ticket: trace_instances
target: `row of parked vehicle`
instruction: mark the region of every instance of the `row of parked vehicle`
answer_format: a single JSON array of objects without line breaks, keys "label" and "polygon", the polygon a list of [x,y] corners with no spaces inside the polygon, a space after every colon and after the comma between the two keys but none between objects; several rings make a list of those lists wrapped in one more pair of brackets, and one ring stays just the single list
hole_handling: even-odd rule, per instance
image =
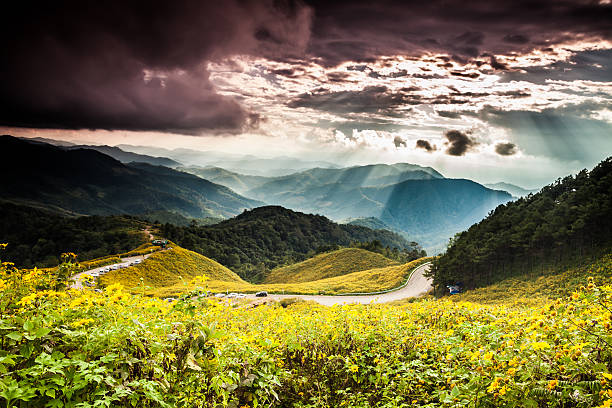
[{"label": "row of parked vehicle", "polygon": [[[235,293],[233,292],[228,294],[222,293],[216,293],[214,296],[217,298],[236,299],[240,299],[245,298],[248,296],[246,294],[240,293]],[[255,294],[256,297],[267,297],[268,293],[265,291],[260,291]]]},{"label": "row of parked vehicle", "polygon": [[[129,267],[129,266],[133,266],[142,262],[140,259],[136,259],[136,260],[129,262],[115,264],[106,266],[96,271],[88,272],[87,275],[94,277],[98,277],[107,273],[112,270],[116,270]],[[94,282],[83,282],[88,286],[94,286]]]}]

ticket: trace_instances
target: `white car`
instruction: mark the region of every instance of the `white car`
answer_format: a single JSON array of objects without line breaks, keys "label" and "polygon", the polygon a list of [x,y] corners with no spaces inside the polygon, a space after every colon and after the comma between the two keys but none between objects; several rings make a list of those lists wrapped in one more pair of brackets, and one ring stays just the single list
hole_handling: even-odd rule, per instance
[{"label": "white car", "polygon": [[214,296],[217,298],[221,298],[225,297],[225,294],[223,293],[216,293]]},{"label": "white car", "polygon": [[139,259],[137,259],[133,261],[133,264],[140,264],[142,261]]},{"label": "white car", "polygon": [[230,293],[225,297],[230,298],[235,298],[239,295],[236,293]]}]

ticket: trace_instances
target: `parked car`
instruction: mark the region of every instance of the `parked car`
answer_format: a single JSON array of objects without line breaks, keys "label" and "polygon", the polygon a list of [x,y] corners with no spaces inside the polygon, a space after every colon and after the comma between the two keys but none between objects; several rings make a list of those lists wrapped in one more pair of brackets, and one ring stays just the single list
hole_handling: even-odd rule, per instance
[{"label": "parked car", "polygon": [[236,293],[230,293],[225,297],[230,298],[235,298],[239,295]]},{"label": "parked car", "polygon": [[139,259],[137,259],[133,261],[133,264],[140,264],[142,261]]},{"label": "parked car", "polygon": [[225,294],[223,293],[216,293],[214,296],[217,298],[221,298],[225,297]]},{"label": "parked car", "polygon": [[245,294],[237,294],[236,297],[238,299],[246,298],[247,295]]},{"label": "parked car", "polygon": [[256,297],[267,297],[268,295],[267,291],[260,291],[255,294]]}]

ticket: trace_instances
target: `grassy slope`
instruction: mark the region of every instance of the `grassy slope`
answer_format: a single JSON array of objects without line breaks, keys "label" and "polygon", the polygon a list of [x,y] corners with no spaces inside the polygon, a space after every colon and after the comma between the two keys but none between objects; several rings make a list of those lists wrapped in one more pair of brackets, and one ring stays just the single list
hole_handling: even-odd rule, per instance
[{"label": "grassy slope", "polygon": [[567,296],[580,287],[587,284],[587,278],[593,276],[597,285],[609,284],[612,278],[612,250],[608,250],[594,259],[586,260],[583,265],[552,268],[546,269],[537,274],[526,274],[506,279],[489,286],[468,291],[464,294],[452,296],[451,299],[455,301],[466,301],[489,304],[496,304],[537,305],[561,297]]},{"label": "grassy slope", "polygon": [[264,282],[268,284],[309,282],[376,268],[383,268],[399,264],[379,254],[362,249],[356,248],[345,248],[335,251],[321,254],[301,262],[272,270],[266,278]]},{"label": "grassy slope", "polygon": [[141,284],[141,277],[145,286],[154,289],[171,286],[178,286],[183,287],[183,280],[188,283],[194,276],[207,275],[211,280],[227,282],[246,283],[235,273],[215,261],[196,253],[173,245],[172,249],[156,252],[140,264],[131,267],[110,272],[100,278],[102,284],[107,285],[114,283],[120,283],[127,288],[134,288]]}]

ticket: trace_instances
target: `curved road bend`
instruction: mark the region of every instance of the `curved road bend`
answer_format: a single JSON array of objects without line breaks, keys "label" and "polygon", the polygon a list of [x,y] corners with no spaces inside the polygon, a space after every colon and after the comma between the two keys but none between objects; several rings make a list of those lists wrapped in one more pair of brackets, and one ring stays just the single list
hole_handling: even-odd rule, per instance
[{"label": "curved road bend", "polygon": [[79,289],[83,289],[83,282],[82,282],[84,275],[89,275],[93,272],[99,272],[105,268],[111,266],[115,265],[128,263],[138,259],[143,260],[149,257],[152,254],[147,254],[143,255],[140,255],[128,257],[121,258],[121,262],[116,264],[107,265],[89,270],[80,272],[72,276],[71,278],[74,282],[70,286],[70,288]]},{"label": "curved road bend", "polygon": [[268,299],[277,300],[293,298],[297,298],[309,301],[314,301],[323,305],[330,306],[340,304],[365,304],[384,303],[409,298],[418,297],[424,295],[432,289],[431,279],[425,277],[424,273],[430,269],[430,263],[426,263],[416,268],[409,279],[406,285],[400,289],[382,294],[374,295],[287,295],[269,294],[267,298],[258,298],[251,294],[246,297],[250,299]]}]

